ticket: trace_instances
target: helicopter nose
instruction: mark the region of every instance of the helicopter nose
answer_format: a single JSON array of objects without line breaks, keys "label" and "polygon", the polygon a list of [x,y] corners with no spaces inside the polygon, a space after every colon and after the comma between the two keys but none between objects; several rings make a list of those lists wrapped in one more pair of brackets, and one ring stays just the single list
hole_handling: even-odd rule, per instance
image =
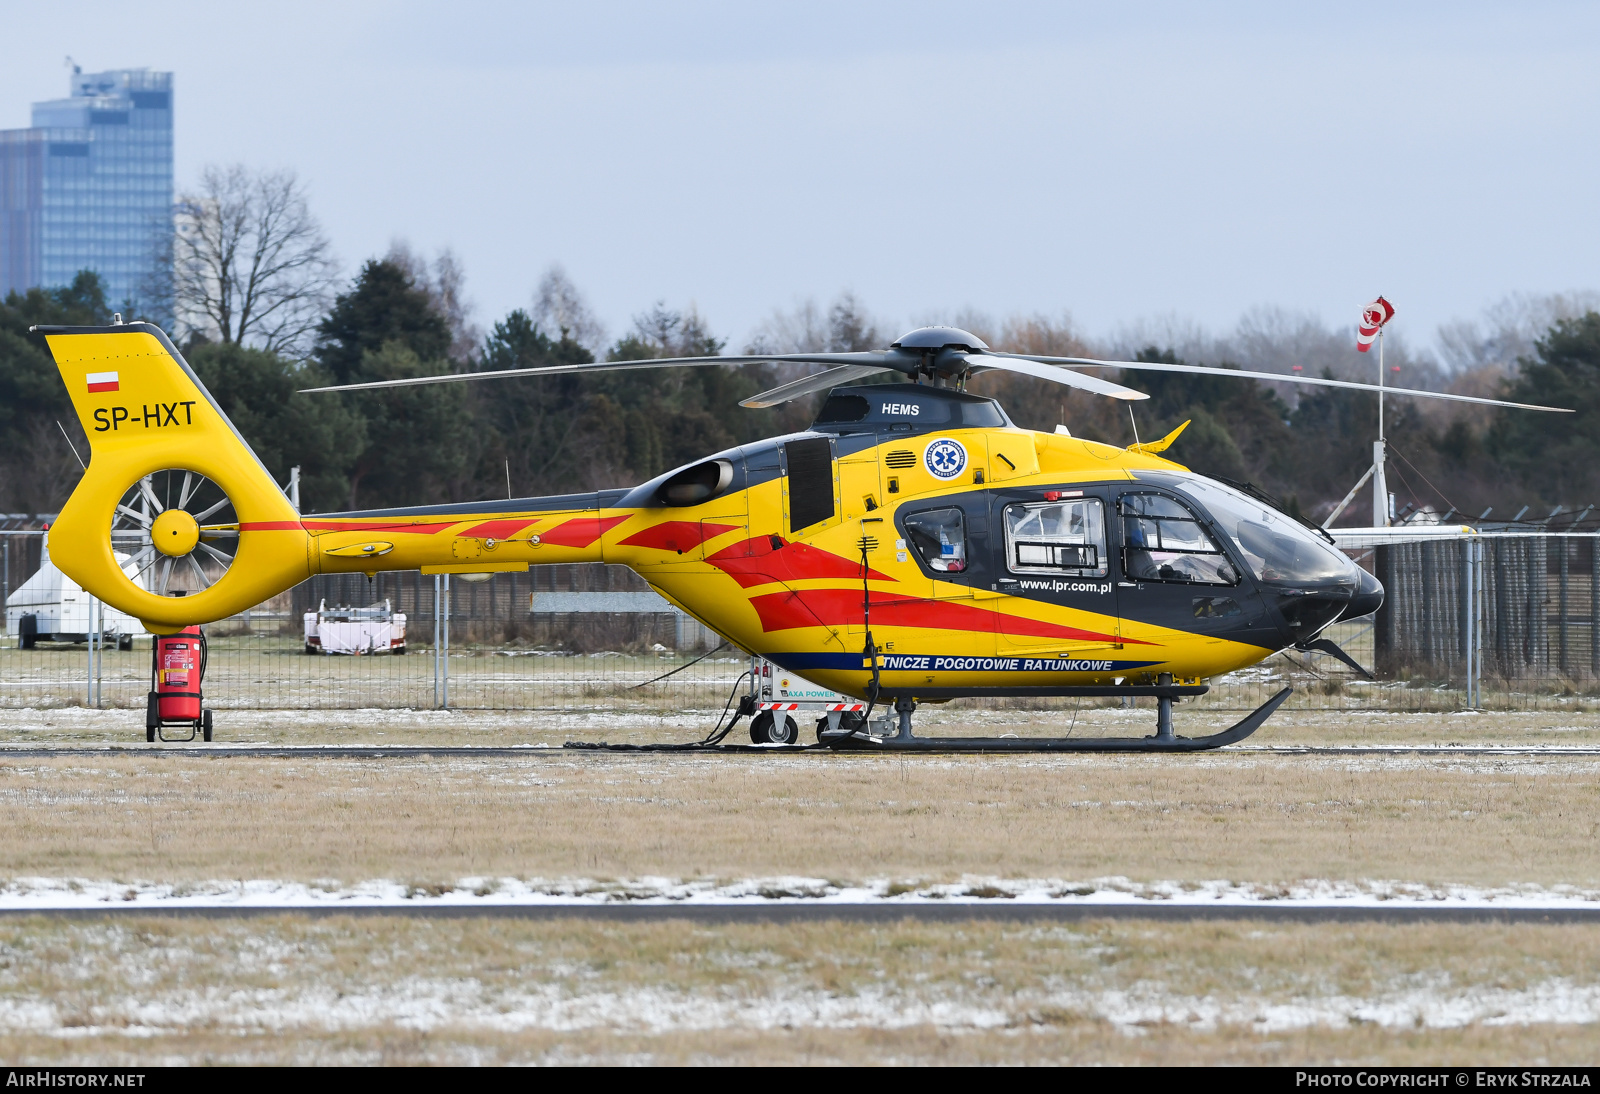
[{"label": "helicopter nose", "polygon": [[1342,617],[1347,620],[1369,615],[1379,610],[1384,601],[1385,591],[1382,585],[1375,576],[1364,570],[1358,570],[1360,577],[1360,583]]}]

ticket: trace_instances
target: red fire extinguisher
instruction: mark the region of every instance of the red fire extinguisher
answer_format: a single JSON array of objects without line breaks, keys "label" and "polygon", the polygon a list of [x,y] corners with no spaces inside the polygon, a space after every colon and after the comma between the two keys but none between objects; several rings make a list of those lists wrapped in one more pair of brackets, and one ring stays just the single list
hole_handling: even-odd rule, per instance
[{"label": "red fire extinguisher", "polygon": [[198,732],[206,742],[212,741],[212,712],[202,708],[202,684],[207,658],[206,640],[199,626],[190,626],[175,634],[155,636],[153,640],[152,688],[147,698],[147,741],[154,742],[162,728],[169,726],[188,726],[191,730],[188,740],[193,740]]}]

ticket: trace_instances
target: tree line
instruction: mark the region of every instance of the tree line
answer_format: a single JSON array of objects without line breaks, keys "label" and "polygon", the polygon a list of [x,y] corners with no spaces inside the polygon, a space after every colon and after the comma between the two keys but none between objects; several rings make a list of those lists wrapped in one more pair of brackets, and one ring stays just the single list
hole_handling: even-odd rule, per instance
[{"label": "tree line", "polygon": [[[721,354],[728,344],[696,310],[654,306],[611,340],[558,268],[546,275],[530,308],[513,310],[482,332],[471,324],[459,266],[447,252],[430,262],[399,244],[342,284],[333,279],[326,244],[292,175],[259,175],[208,171],[200,193],[186,195],[173,249],[162,258],[164,289],[137,306],[173,332],[189,362],[280,483],[299,465],[305,512],[539,495],[630,485],[725,447],[805,427],[817,400],[756,412],[738,401],[797,375],[773,365],[652,369],[313,395],[301,388],[413,376],[624,360]],[[1464,323],[1440,332],[1452,369],[1392,346],[1398,382],[1575,408],[1564,416],[1388,399],[1389,479],[1399,507],[1525,521],[1600,503],[1600,314],[1592,297],[1527,299],[1489,319],[1488,331]],[[1192,423],[1168,455],[1200,472],[1257,484],[1309,518],[1323,519],[1369,464],[1378,411],[1371,394],[1171,373],[1130,373],[1121,379],[1153,396],[1129,413],[1126,405],[1021,376],[992,372],[974,378],[970,390],[999,398],[1017,424],[1049,431],[1062,422],[1077,435],[1122,445]],[[42,337],[27,332],[32,324],[104,324],[111,315],[96,275],[85,270],[68,286],[11,293],[0,305],[0,511],[32,515],[57,511],[75,484],[88,447]],[[1322,374],[1372,381],[1344,334],[1303,318],[1260,311],[1223,338],[1175,326],[1129,330],[1093,345],[1067,319],[930,316],[975,331],[997,349],[1062,356],[1113,356],[1281,372],[1295,362]],[[848,292],[824,310],[811,303],[771,316],[740,349],[750,353],[879,349],[893,339]],[[1363,496],[1339,523],[1366,523],[1372,504]]]},{"label": "tree line", "polygon": [[[745,411],[736,403],[777,382],[773,369],[756,366],[653,370],[324,394],[302,394],[300,388],[445,373],[587,363],[596,357],[566,330],[546,331],[522,308],[497,321],[470,356],[453,355],[453,330],[437,296],[399,260],[371,259],[317,324],[311,354],[304,358],[193,333],[180,347],[188,362],[279,482],[300,466],[302,508],[308,512],[577,491],[631,484],[713,451],[805,425],[804,410]],[[0,511],[34,514],[57,511],[79,478],[73,446],[86,455],[88,446],[42,336],[27,333],[32,324],[105,324],[112,318],[95,274],[85,271],[69,287],[10,294],[0,306]],[[608,348],[611,360],[719,354],[724,345],[697,314],[655,307]]]}]

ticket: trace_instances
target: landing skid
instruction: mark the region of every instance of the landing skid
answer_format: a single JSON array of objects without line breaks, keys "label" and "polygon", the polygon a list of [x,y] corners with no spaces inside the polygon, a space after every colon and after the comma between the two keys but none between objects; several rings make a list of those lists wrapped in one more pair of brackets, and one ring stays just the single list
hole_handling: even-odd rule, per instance
[{"label": "landing skid", "polygon": [[858,732],[824,733],[820,742],[813,745],[725,745],[708,743],[635,745],[577,742],[566,742],[565,749],[640,752],[793,753],[823,750],[869,753],[909,752],[928,753],[1161,752],[1199,752],[1237,743],[1252,735],[1286,700],[1294,689],[1285,687],[1244,719],[1220,733],[1191,738],[1177,736],[1171,731],[1170,698],[1164,696],[1157,734],[1142,738],[1120,737],[1107,738],[917,737],[909,733],[911,702],[896,702],[901,712],[901,733],[895,736],[871,736]]},{"label": "landing skid", "polygon": [[822,744],[832,749],[873,752],[973,753],[1102,752],[1191,752],[1208,750],[1236,743],[1250,736],[1285,702],[1294,689],[1286,687],[1230,729],[1212,735],[1190,738],[1161,733],[1143,738],[1117,737],[1112,738],[920,737],[902,735],[877,737],[855,734],[825,735]]}]

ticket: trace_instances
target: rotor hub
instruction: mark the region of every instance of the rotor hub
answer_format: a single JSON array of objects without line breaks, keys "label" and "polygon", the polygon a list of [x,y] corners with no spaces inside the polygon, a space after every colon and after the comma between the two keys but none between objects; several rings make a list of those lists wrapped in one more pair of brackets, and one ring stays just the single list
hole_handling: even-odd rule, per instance
[{"label": "rotor hub", "polygon": [[163,554],[173,557],[179,557],[192,553],[200,537],[200,528],[194,516],[182,508],[170,508],[159,514],[151,524],[151,535],[154,546]]}]

